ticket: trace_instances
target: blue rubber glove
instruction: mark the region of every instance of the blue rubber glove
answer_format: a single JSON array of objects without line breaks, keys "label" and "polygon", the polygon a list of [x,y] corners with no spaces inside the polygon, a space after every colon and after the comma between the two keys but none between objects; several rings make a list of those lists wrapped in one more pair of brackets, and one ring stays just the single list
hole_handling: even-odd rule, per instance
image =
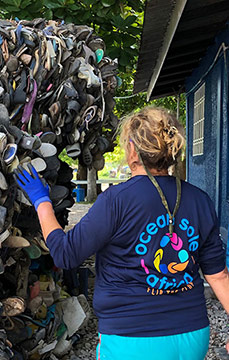
[{"label": "blue rubber glove", "polygon": [[46,201],[51,202],[49,195],[49,189],[48,185],[44,186],[37,172],[34,167],[30,164],[28,164],[28,167],[30,171],[30,173],[24,169],[20,166],[18,166],[17,171],[16,169],[14,173],[15,175],[15,179],[20,188],[27,194],[31,202],[34,206],[36,210],[41,203]]}]

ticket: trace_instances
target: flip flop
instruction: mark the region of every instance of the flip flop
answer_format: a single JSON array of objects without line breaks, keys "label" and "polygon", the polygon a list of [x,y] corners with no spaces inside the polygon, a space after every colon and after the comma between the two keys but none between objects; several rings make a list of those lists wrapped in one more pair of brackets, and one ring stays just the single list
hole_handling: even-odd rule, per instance
[{"label": "flip flop", "polygon": [[98,49],[95,51],[96,59],[97,63],[100,63],[104,55],[104,51],[102,49]]},{"label": "flip flop", "polygon": [[13,173],[17,168],[19,164],[19,160],[17,156],[15,156],[15,157],[11,163],[7,166],[7,173]]},{"label": "flip flop", "polygon": [[1,171],[0,172],[0,189],[2,190],[6,190],[8,189],[8,185],[6,180],[5,177]]},{"label": "flip flop", "polygon": [[100,38],[98,37],[96,37],[94,38],[88,42],[88,47],[89,47],[95,52],[97,51],[95,50],[102,49],[105,53],[105,45],[104,41]]},{"label": "flip flop", "polygon": [[0,234],[0,247],[4,241],[10,236],[10,233],[8,229],[5,230],[5,231]]},{"label": "flip flop", "polygon": [[[58,171],[60,168],[60,161],[57,157],[56,155],[52,155],[54,156],[45,157],[45,160],[44,158],[46,165],[47,172],[48,171],[53,171],[58,172]],[[44,175],[45,177],[45,172]]]},{"label": "flip flop", "polygon": [[20,297],[18,297],[14,296],[16,297],[11,297],[1,300],[1,301],[3,305],[3,311],[2,315],[5,316],[10,316],[8,317],[16,316],[24,312],[25,310],[25,300]]},{"label": "flip flop", "polygon": [[8,60],[6,64],[7,70],[11,73],[15,72],[18,68],[19,62],[18,63],[18,58],[16,56],[12,55],[10,55]]},{"label": "flip flop", "polygon": [[50,191],[50,198],[54,204],[59,202],[65,199],[69,194],[69,189],[67,187],[59,185],[52,185]]},{"label": "flip flop", "polygon": [[81,154],[81,150],[80,143],[78,142],[72,145],[67,145],[66,148],[67,155],[72,158],[76,158],[77,157]]},{"label": "flip flop", "polygon": [[93,158],[93,160],[92,164],[93,168],[97,171],[99,171],[103,170],[104,166],[105,166],[105,162],[104,157],[102,154],[98,154],[100,155],[95,157],[97,158]]},{"label": "flip flop", "polygon": [[41,251],[39,247],[33,243],[31,243],[29,247],[25,247],[23,250],[27,253],[30,259],[37,259],[41,257],[39,256],[43,255],[41,253]]},{"label": "flip flop", "polygon": [[35,158],[28,162],[25,162],[21,163],[22,167],[29,172],[30,171],[28,167],[28,164],[31,164],[35,169],[38,173],[44,171],[47,167],[45,160],[44,160],[41,158]]},{"label": "flip flop", "polygon": [[5,224],[5,222],[7,215],[7,208],[2,206],[0,206],[0,232],[2,232],[4,228]]},{"label": "flip flop", "polygon": [[3,152],[6,147],[7,143],[7,137],[5,133],[1,132],[0,133],[0,154]]},{"label": "flip flop", "polygon": [[29,247],[30,245],[29,241],[24,238],[20,236],[16,236],[10,235],[2,244],[3,247],[14,248],[22,248]]},{"label": "flip flop", "polygon": [[73,121],[77,114],[78,114],[81,107],[81,106],[78,101],[74,100],[71,100],[67,103],[67,107],[66,112],[68,115],[65,119],[65,123],[69,123],[69,122]]},{"label": "flip flop", "polygon": [[56,155],[57,151],[57,149],[53,144],[49,143],[42,143],[42,146],[41,144],[40,148],[36,151],[40,153],[42,157],[47,158],[45,157],[50,157]]},{"label": "flip flop", "polygon": [[20,82],[20,84],[16,89],[13,95],[13,104],[25,104],[27,95],[26,94],[27,80],[27,76],[26,69],[23,69],[21,73]]},{"label": "flip flop", "polygon": [[35,80],[34,79],[30,79],[30,80],[33,85],[33,89],[31,93],[30,93],[28,97],[29,99],[27,103],[25,104],[23,113],[21,121],[23,125],[22,126],[22,130],[25,130],[26,128],[27,123],[29,122],[31,114],[32,114],[34,104],[36,99],[37,93],[37,84]]},{"label": "flip flop", "polygon": [[56,140],[56,134],[54,132],[50,131],[48,132],[42,133],[40,137],[42,143],[47,143],[54,144]]},{"label": "flip flop", "polygon": [[17,151],[17,145],[15,144],[7,144],[7,145],[3,153],[3,159],[6,165],[9,165],[14,159],[16,155]]}]

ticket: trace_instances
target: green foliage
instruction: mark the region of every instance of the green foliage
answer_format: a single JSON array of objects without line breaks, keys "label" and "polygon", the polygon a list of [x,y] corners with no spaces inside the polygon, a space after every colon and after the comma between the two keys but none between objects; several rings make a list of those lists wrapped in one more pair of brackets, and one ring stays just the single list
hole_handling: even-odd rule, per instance
[{"label": "green foliage", "polygon": [[138,49],[143,20],[144,0],[137,1],[133,0],[85,0],[83,1],[77,0],[0,0],[0,16],[3,18],[15,18],[31,20],[37,17],[43,17],[47,19],[63,20],[68,23],[73,22],[73,23],[87,25],[94,28],[97,33],[104,39],[107,47],[107,55],[113,58],[118,58],[121,71],[125,72],[127,66],[133,66],[136,61],[136,57],[138,53]]},{"label": "green foliage", "polygon": [[[0,17],[5,18],[15,18],[31,20],[37,17],[43,17],[47,19],[63,20],[67,23],[83,24],[92,27],[98,35],[104,39],[106,46],[106,54],[113,59],[117,58],[119,62],[119,74],[123,82],[121,87],[117,91],[117,95],[115,113],[120,118],[149,104],[153,104],[165,107],[176,112],[177,104],[177,98],[173,96],[167,98],[155,100],[149,103],[146,102],[146,94],[142,93],[129,97],[132,94],[141,34],[143,24],[145,0],[39,0],[0,0]],[[117,145],[113,153],[108,153],[105,155],[106,161],[116,164],[124,160],[124,154]],[[181,94],[180,103],[180,120],[185,126],[185,97]],[[73,167],[77,166],[77,162],[68,157],[65,150],[60,155],[61,159]]]},{"label": "green foliage", "polygon": [[65,162],[70,166],[73,168],[77,168],[78,164],[78,160],[74,160],[67,155],[66,150],[65,148],[59,155],[59,159],[64,162]]}]

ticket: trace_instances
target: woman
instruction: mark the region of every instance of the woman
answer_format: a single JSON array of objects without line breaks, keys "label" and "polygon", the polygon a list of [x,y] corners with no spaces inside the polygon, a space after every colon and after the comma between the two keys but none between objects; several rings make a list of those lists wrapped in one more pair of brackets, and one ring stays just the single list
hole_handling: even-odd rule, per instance
[{"label": "woman", "polygon": [[192,185],[168,175],[168,168],[175,163],[185,142],[177,122],[166,110],[149,107],[125,119],[122,127],[121,140],[125,149],[128,163],[133,177],[126,182],[110,188],[100,195],[86,216],[71,230],[65,234],[55,217],[49,195],[48,188],[44,187],[35,171],[31,168],[31,176],[25,170],[17,171],[17,181],[20,186],[29,196],[37,211],[44,236],[56,266],[67,269],[75,268],[91,255],[96,253],[96,280],[93,306],[99,321],[99,344],[97,350],[97,359],[118,360],[138,360],[144,358],[173,360],[178,359],[203,360],[207,352],[209,340],[209,324],[205,303],[203,281],[198,272],[200,268],[228,314],[229,311],[229,281],[228,272],[225,266],[225,254],[219,234],[218,222],[212,202],[206,193]]}]

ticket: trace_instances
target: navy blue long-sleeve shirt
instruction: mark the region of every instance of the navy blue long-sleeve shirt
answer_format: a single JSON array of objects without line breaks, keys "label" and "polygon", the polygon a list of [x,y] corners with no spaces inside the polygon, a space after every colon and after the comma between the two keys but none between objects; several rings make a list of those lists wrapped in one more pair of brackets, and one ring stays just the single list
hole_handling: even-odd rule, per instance
[{"label": "navy blue long-sleeve shirt", "polygon": [[[191,184],[182,181],[180,206],[174,221],[173,238],[168,237],[168,216],[157,190],[147,176],[141,175],[132,178],[124,183],[111,187],[101,194],[89,211],[74,228],[66,233],[60,229],[55,230],[48,235],[47,244],[56,265],[61,268],[69,269],[77,267],[88,257],[96,252],[96,280],[93,306],[99,321],[99,333],[132,336],[158,336],[175,334],[197,330],[208,325],[208,321],[204,295],[203,281],[199,274],[199,266],[208,275],[222,271],[225,267],[225,251],[219,235],[218,222],[212,202],[206,193]],[[171,213],[174,208],[176,200],[176,183],[174,177],[158,175],[157,179],[166,197]]]}]

